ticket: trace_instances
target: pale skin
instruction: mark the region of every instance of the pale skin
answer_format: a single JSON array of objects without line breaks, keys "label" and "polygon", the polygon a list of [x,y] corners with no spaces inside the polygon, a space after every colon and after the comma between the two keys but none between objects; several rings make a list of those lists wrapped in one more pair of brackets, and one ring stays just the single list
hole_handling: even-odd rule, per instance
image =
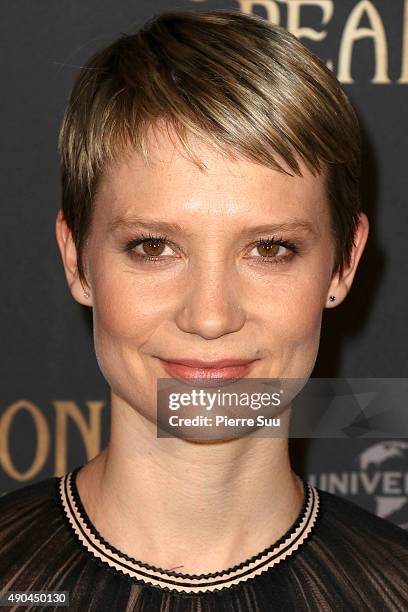
[{"label": "pale skin", "polygon": [[[308,377],[313,370],[318,350],[323,309],[339,306],[349,291],[369,233],[368,217],[361,212],[351,260],[342,277],[332,271],[334,247],[329,227],[329,212],[323,176],[313,176],[302,163],[303,177],[292,177],[243,159],[230,160],[195,140],[193,149],[208,168],[204,173],[162,132],[151,145],[151,160],[147,164],[135,152],[105,170],[96,200],[91,232],[84,258],[90,297],[85,299],[78,274],[76,248],[60,211],[57,216],[56,234],[71,295],[80,303],[93,308],[96,357],[111,390],[111,433],[109,446],[79,472],[78,490],[91,520],[107,541],[132,557],[163,568],[188,573],[210,573],[238,564],[276,541],[294,523],[303,502],[303,489],[290,464],[287,438],[246,436],[214,443],[196,443],[178,438],[157,438],[155,419],[155,380],[167,377],[157,357],[212,360],[224,358],[258,358],[251,377]],[[169,243],[156,263],[130,257],[123,245],[140,234],[163,235],[153,224],[166,222],[181,226],[165,230]],[[255,243],[275,236],[298,244],[300,252],[279,263],[263,260]],[[296,221],[306,222],[312,231],[299,227],[276,232],[259,231],[259,227]],[[143,220],[144,226],[120,227],[112,233],[109,229],[113,221],[123,217]],[[277,259],[292,253],[282,245],[277,252]],[[135,252],[147,255],[140,244]]]}]

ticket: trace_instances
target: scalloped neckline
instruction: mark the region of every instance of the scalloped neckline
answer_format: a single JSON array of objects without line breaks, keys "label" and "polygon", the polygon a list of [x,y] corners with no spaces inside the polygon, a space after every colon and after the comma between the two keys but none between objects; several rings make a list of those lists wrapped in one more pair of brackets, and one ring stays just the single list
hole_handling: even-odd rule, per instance
[{"label": "scalloped neckline", "polygon": [[290,527],[277,541],[250,558],[232,567],[219,571],[200,575],[183,573],[168,570],[134,559],[107,542],[93,524],[82,503],[76,483],[76,478],[81,466],[59,478],[59,495],[64,514],[82,546],[94,557],[114,570],[128,576],[138,583],[146,584],[168,590],[189,593],[198,593],[210,591],[217,591],[232,587],[252,579],[288,558],[308,539],[316,522],[319,510],[319,490],[302,478],[304,496],[302,506],[296,518]]}]

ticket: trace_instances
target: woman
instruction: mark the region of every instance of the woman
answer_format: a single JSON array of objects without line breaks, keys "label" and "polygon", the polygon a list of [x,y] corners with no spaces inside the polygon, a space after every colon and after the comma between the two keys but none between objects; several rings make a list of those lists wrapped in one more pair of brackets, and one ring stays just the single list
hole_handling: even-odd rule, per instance
[{"label": "woman", "polygon": [[192,384],[235,379],[308,379],[317,358],[323,309],[341,304],[350,288],[368,236],[368,222],[359,202],[360,140],[357,119],[335,76],[292,35],[260,19],[235,12],[216,11],[204,13],[169,13],[159,16],[137,34],[122,37],[93,57],[78,75],[59,136],[64,200],[57,217],[56,234],[70,291],[77,302],[92,307],[96,358],[111,389],[111,430],[109,446],[92,461],[59,479],[50,479],[5,496],[1,502],[1,587],[9,591],[69,591],[71,610],[213,611],[328,610],[404,610],[408,599],[407,573],[408,533],[341,498],[310,485],[291,470],[287,437],[245,435],[198,441],[156,435],[156,381],[164,377]]}]

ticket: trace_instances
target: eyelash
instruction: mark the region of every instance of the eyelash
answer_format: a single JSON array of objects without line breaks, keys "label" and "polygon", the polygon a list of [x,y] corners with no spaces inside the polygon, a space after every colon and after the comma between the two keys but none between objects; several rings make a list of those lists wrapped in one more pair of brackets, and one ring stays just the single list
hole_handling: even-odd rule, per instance
[{"label": "eyelash", "polygon": [[[260,256],[255,258],[260,260],[260,263],[272,264],[276,265],[280,264],[287,263],[301,251],[297,244],[282,237],[278,238],[272,235],[271,237],[258,239],[258,241],[251,245],[251,250],[257,246],[274,245],[282,246],[289,250],[290,254],[277,257]],[[126,243],[124,250],[128,253],[131,258],[137,260],[141,263],[154,263],[165,257],[162,256],[156,256],[142,255],[134,251],[135,248],[144,242],[159,242],[169,246],[173,245],[166,235],[154,235],[150,234],[141,234]]]}]

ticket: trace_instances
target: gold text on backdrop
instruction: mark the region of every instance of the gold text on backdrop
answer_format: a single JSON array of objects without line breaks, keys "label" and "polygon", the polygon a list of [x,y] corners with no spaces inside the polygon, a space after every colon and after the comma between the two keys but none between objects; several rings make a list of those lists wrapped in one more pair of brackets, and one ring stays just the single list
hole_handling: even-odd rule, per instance
[{"label": "gold text on backdrop", "polygon": [[[82,439],[88,460],[92,458],[100,452],[101,446],[102,412],[105,406],[104,402],[96,401],[86,401],[88,416],[85,416],[86,409],[82,409],[73,401],[54,401],[53,406],[55,429],[42,410],[28,400],[19,400],[6,408],[0,418],[0,466],[8,476],[17,481],[27,481],[37,477],[49,459],[52,447],[50,441],[52,437],[55,441],[54,452],[54,475],[59,476],[65,474],[68,468],[68,444],[69,426],[75,425]],[[32,437],[25,442],[32,451],[33,458],[30,466],[24,471],[19,470],[13,462],[11,450],[11,432],[13,424],[23,413],[31,418],[34,427]]]},{"label": "gold text on backdrop", "polygon": [[[388,85],[394,82],[389,78],[389,51],[386,24],[377,4],[370,0],[361,0],[356,2],[343,24],[339,39],[337,69],[337,77],[341,83],[350,84],[354,83],[352,72],[353,57],[356,62],[356,42],[363,39],[372,40],[374,65],[373,76],[370,83]],[[266,18],[272,23],[283,26],[297,37],[314,41],[323,41],[327,36],[328,32],[326,28],[333,17],[336,6],[335,0],[237,0],[238,8],[246,13],[255,13],[257,9],[263,10]],[[401,57],[401,72],[397,84],[408,84],[408,0],[396,0],[402,9],[401,20],[403,25]],[[315,7],[321,11],[321,29],[317,30],[301,24],[304,17],[302,9],[307,7]],[[325,62],[330,69],[334,71],[334,63],[331,58]],[[190,0],[197,4],[205,4],[206,0]],[[283,22],[283,14],[282,8],[286,9],[286,23]],[[393,41],[397,35],[390,33]]]}]

